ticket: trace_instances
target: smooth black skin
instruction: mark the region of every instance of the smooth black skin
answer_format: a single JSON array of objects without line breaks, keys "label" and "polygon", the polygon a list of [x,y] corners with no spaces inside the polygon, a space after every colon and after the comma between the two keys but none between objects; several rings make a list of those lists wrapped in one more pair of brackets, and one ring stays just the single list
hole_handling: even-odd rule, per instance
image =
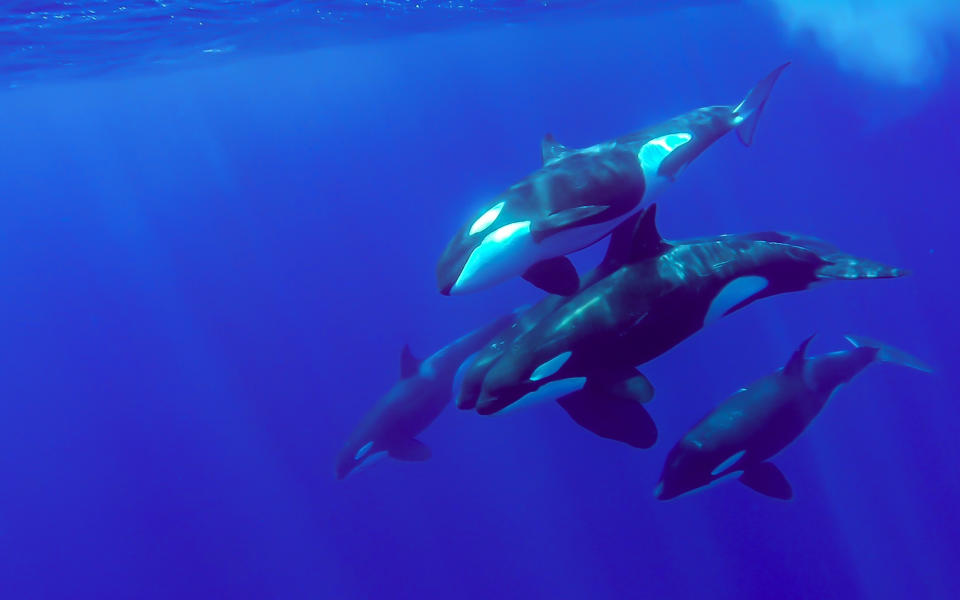
[{"label": "smooth black skin", "polygon": [[[625,443],[636,448],[645,449],[653,446],[658,436],[656,425],[640,400],[635,397],[605,393],[603,389],[596,391],[588,388],[570,393],[560,398],[556,401],[571,417],[580,426],[601,437]],[[646,394],[639,397],[645,398]]]},{"label": "smooth black skin", "polygon": [[[570,296],[560,295],[548,295],[532,307],[516,311],[514,320],[506,327],[498,333],[477,353],[464,376],[456,402],[459,409],[474,409],[482,388],[483,380],[491,366],[505,353],[518,337],[532,329],[548,315],[570,300]],[[580,278],[580,290],[584,289],[608,275],[621,266],[609,257],[613,251],[608,251],[608,257],[596,268]],[[629,246],[633,241],[627,239],[643,214],[632,217],[618,228],[618,232],[611,239],[611,245]]]},{"label": "smooth black skin", "polygon": [[[548,134],[543,143],[543,166],[490,201],[469,220],[450,241],[439,259],[436,271],[439,290],[444,294],[449,294],[474,249],[486,234],[510,223],[529,220],[536,240],[571,227],[578,227],[610,221],[634,211],[644,202],[647,187],[638,154],[643,145],[653,139],[673,133],[684,132],[692,135],[692,139],[675,150],[662,163],[657,173],[673,180],[681,170],[721,137],[736,127],[734,106],[711,106],[696,109],[648,128],[582,150],[571,150],[558,143]],[[601,206],[605,210],[560,228],[546,228],[537,234],[538,225],[553,215],[583,206]],[[469,231],[475,219],[500,202],[506,202],[497,219],[482,234],[470,235]],[[786,64],[771,73],[765,80],[771,87]]]},{"label": "smooth black skin", "polygon": [[[356,452],[370,440],[375,443],[366,456],[385,450],[396,458],[404,458],[397,455],[398,447],[410,442],[436,419],[450,400],[456,371],[464,361],[487,343],[493,335],[501,331],[516,319],[512,314],[504,316],[485,326],[460,338],[422,361],[417,361],[405,350],[401,378],[364,416],[336,457],[336,476],[341,480],[364,461],[355,459]],[[430,452],[423,448],[427,454],[417,458],[405,458],[409,460],[425,459]]]},{"label": "smooth black skin", "polygon": [[[609,271],[594,276],[574,296],[558,301],[551,296],[530,310],[531,316],[523,315],[508,335],[497,337],[502,343],[495,348],[484,348],[468,371],[457,402],[460,408],[474,408],[483,415],[497,412],[550,381],[574,377],[602,377],[606,373],[634,367],[659,356],[700,329],[712,301],[726,284],[742,276],[757,275],[767,278],[769,286],[727,311],[726,315],[764,297],[803,289],[820,280],[900,277],[905,271],[845,254],[819,240],[775,232],[722,236],[715,238],[666,243],[650,226],[656,210],[651,208],[638,223],[632,246],[644,248],[640,257],[612,270],[611,259],[601,266]],[[536,367],[568,350],[572,355],[557,373],[532,383],[529,379]],[[623,244],[615,238],[611,244]]]},{"label": "smooth black skin", "polygon": [[[833,392],[877,359],[878,348],[860,347],[804,359],[806,340],[783,369],[750,384],[726,400],[694,426],[668,453],[656,497],[666,500],[707,485],[720,478],[737,471],[747,473],[777,454],[798,437],[821,411]],[[730,457],[744,450],[744,454],[738,461],[713,476],[712,471]]]}]

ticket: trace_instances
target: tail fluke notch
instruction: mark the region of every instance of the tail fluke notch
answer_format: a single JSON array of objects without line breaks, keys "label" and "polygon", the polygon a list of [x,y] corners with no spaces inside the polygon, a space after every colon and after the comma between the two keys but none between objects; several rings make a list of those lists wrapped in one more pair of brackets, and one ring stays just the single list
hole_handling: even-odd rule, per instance
[{"label": "tail fluke notch", "polygon": [[781,73],[791,63],[787,62],[775,69],[762,80],[750,91],[746,97],[734,110],[734,118],[738,137],[745,146],[751,146],[757,124],[774,85]]},{"label": "tail fluke notch", "polygon": [[933,368],[919,359],[903,351],[878,341],[861,336],[848,334],[844,337],[857,348],[862,347],[873,348],[877,350],[876,361],[891,363],[900,365],[928,373],[933,373]]}]

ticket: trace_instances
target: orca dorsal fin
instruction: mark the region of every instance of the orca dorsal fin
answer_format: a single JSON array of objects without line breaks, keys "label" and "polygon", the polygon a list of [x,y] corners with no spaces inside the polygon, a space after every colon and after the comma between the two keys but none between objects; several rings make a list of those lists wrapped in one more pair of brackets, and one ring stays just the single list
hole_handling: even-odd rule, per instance
[{"label": "orca dorsal fin", "polygon": [[817,334],[813,334],[802,342],[791,356],[784,368],[784,374],[790,376],[802,376],[805,359],[806,348],[815,336]]},{"label": "orca dorsal fin", "polygon": [[569,148],[557,141],[551,133],[547,133],[542,140],[541,147],[542,162],[544,165],[564,157],[572,151]]},{"label": "orca dorsal fin", "polygon": [[656,222],[656,204],[652,204],[642,214],[634,229],[628,254],[626,258],[628,262],[636,262],[661,254],[667,245],[657,229]]},{"label": "orca dorsal fin", "polygon": [[607,249],[601,264],[601,268],[605,268],[613,270],[625,263],[630,249],[637,224],[643,213],[642,212],[631,216],[612,231]]},{"label": "orca dorsal fin", "polygon": [[657,229],[655,220],[656,214],[656,205],[654,204],[646,209],[630,217],[613,230],[607,250],[600,266],[607,270],[613,270],[627,263],[641,260],[661,254],[668,244],[660,235]]},{"label": "orca dorsal fin", "polygon": [[401,378],[404,379],[411,377],[417,374],[422,361],[414,356],[408,344],[403,347],[401,354]]}]

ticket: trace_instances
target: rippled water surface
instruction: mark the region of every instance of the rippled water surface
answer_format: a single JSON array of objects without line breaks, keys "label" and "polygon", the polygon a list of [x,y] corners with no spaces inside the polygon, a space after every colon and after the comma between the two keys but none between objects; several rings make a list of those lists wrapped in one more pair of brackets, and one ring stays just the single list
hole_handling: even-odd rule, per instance
[{"label": "rippled water surface", "polygon": [[[262,51],[289,51],[347,42],[354,43],[385,35],[426,31],[493,21],[507,22],[568,15],[575,8],[591,11],[656,9],[658,3],[620,0],[340,0],[313,1],[299,0],[226,0],[198,2],[171,0],[64,0],[53,2],[15,2],[0,10],[0,74],[8,85],[44,72],[56,72],[57,76],[95,74],[133,66],[141,67],[184,63],[206,65],[226,57]],[[577,18],[589,14],[578,10]]]}]

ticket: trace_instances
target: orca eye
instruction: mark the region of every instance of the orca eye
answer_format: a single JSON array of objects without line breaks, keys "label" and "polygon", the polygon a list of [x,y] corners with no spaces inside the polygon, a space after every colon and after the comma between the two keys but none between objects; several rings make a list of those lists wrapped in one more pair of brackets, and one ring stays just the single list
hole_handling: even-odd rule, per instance
[{"label": "orca eye", "polygon": [[469,231],[470,236],[483,231],[490,227],[496,220],[504,206],[505,202],[500,202],[489,209],[485,212],[474,222]]}]

